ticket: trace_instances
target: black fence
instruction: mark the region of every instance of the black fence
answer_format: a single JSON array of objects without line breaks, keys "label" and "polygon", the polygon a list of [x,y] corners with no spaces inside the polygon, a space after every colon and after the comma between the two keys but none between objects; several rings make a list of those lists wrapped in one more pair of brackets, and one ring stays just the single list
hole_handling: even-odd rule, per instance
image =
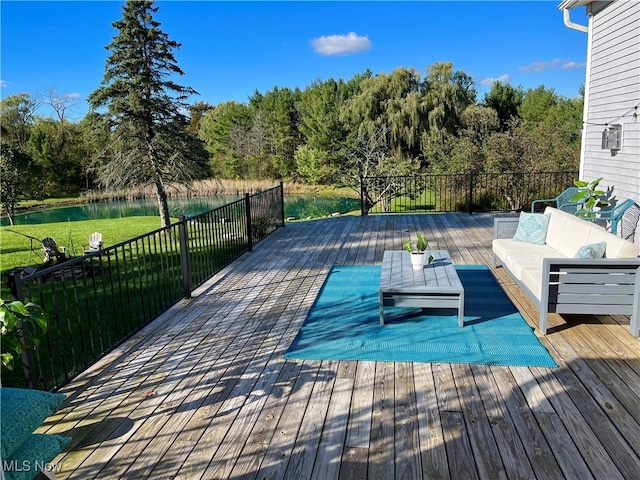
[{"label": "black fence", "polygon": [[49,330],[37,349],[27,349],[23,355],[24,376],[18,370],[3,376],[3,385],[50,389],[60,386],[160,315],[181,299],[190,297],[193,290],[284,224],[284,207],[283,188],[282,184],[273,188],[198,215],[189,218],[181,217],[179,222],[93,253],[57,264],[29,275],[14,277],[17,300],[36,302],[49,314]]},{"label": "black fence", "polygon": [[528,210],[533,200],[554,197],[568,187],[573,186],[573,181],[578,178],[578,171],[562,172],[514,173],[470,174],[452,174],[409,176],[361,177],[361,195],[362,215],[385,213],[465,212],[486,211],[513,211]]}]

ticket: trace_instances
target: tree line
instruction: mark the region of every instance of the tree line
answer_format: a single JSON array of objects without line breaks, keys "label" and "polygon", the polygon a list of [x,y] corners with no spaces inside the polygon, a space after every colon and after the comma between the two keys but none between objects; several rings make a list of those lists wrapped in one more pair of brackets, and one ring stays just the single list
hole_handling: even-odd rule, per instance
[{"label": "tree line", "polygon": [[[212,105],[204,101],[188,104],[186,100],[197,92],[168,80],[171,75],[182,74],[171,52],[180,45],[170,40],[151,16],[157,9],[151,1],[128,1],[123,8],[123,18],[113,24],[120,32],[112,42],[102,84],[89,96],[90,112],[78,122],[67,118],[75,100],[52,91],[42,96],[24,93],[7,97],[0,104],[2,135],[0,174],[5,209],[23,199],[52,196],[76,195],[94,188],[120,188],[134,184],[183,183],[205,178],[264,179],[347,185],[358,188],[360,176],[407,175],[423,173],[473,173],[578,170],[584,95],[569,99],[544,86],[529,89],[496,82],[481,100],[472,77],[449,63],[431,63],[422,74],[412,68],[399,67],[389,73],[362,72],[349,79],[319,79],[302,89],[276,87],[264,93],[256,90],[245,103],[233,101]],[[43,102],[52,108],[56,117],[38,115]],[[150,52],[155,64],[139,52]]]}]

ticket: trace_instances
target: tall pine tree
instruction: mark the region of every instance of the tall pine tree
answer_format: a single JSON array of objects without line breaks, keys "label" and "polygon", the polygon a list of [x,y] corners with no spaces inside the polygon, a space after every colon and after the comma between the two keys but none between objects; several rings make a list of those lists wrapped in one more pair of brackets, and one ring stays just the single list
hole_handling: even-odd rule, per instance
[{"label": "tall pine tree", "polygon": [[101,115],[110,134],[110,158],[100,173],[100,181],[106,188],[121,188],[143,184],[151,184],[155,186],[162,226],[170,225],[166,186],[171,183],[187,183],[203,174],[203,157],[206,153],[197,139],[187,133],[188,119],[182,112],[187,112],[186,98],[196,93],[194,89],[176,84],[170,78],[183,74],[172,52],[181,45],[169,39],[153,16],[158,10],[153,0],[127,0],[124,6],[122,19],[112,24],[119,32],[106,48],[111,53],[106,62],[105,72],[101,86],[89,96],[89,102],[93,110],[106,106],[106,112]]}]

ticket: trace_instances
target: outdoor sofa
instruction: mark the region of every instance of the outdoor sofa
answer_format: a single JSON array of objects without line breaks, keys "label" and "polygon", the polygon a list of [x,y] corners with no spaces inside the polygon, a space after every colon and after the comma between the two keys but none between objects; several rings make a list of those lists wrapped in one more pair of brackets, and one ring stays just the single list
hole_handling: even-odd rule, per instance
[{"label": "outdoor sofa", "polygon": [[494,223],[494,238],[492,244],[494,269],[500,265],[506,269],[539,310],[539,330],[546,335],[548,313],[630,315],[630,333],[637,338],[640,334],[640,247],[606,231],[603,227],[552,207],[547,207],[543,214],[538,214],[522,212],[519,218],[495,218]]}]

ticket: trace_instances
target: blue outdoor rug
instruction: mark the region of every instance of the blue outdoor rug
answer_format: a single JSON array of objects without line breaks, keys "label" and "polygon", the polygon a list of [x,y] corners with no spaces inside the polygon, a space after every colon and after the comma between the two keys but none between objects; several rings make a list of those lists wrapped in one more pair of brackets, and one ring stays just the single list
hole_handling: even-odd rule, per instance
[{"label": "blue outdoor rug", "polygon": [[285,358],[300,359],[362,360],[485,364],[490,365],[557,367],[553,359],[513,304],[496,282],[487,266],[455,266],[465,289],[465,327],[458,327],[457,312],[451,309],[428,310],[424,314],[420,308],[385,307],[385,326],[379,323],[378,287],[381,271],[381,265],[368,266],[334,266],[299,332],[285,354]]}]

